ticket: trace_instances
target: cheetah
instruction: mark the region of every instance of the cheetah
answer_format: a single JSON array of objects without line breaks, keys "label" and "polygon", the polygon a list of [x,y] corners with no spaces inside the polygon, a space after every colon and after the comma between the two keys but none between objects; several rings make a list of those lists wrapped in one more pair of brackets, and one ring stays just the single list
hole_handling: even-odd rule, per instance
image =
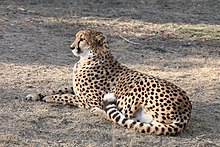
[{"label": "cheetah", "polygon": [[80,58],[78,62],[74,65],[73,72],[73,87],[57,91],[52,91],[51,93],[29,94],[25,99],[32,100],[41,100],[47,102],[70,104],[83,108],[90,109],[92,113],[97,114],[108,119],[117,124],[126,128],[130,128],[146,134],[165,135],[175,135],[182,132],[188,124],[190,117],[192,107],[189,99],[185,91],[172,83],[162,79],[132,70],[115,60],[108,46],[107,37],[101,32],[94,30],[81,30],[76,35],[75,39],[70,47],[74,55]]}]

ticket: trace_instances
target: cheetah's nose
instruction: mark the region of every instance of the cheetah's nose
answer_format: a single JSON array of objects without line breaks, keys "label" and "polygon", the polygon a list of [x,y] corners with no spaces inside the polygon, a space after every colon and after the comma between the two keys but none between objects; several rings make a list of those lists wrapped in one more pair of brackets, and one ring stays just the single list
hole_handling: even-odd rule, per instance
[{"label": "cheetah's nose", "polygon": [[76,48],[72,45],[70,45],[70,49],[72,50]]}]

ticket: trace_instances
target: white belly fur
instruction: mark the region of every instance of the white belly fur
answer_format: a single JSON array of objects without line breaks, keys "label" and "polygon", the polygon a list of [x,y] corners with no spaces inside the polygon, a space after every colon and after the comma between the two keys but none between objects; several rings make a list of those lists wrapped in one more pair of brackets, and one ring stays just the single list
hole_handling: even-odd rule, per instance
[{"label": "white belly fur", "polygon": [[151,116],[144,112],[145,111],[141,108],[136,112],[135,113],[133,119],[138,120],[141,122],[150,123],[154,120],[153,119]]}]

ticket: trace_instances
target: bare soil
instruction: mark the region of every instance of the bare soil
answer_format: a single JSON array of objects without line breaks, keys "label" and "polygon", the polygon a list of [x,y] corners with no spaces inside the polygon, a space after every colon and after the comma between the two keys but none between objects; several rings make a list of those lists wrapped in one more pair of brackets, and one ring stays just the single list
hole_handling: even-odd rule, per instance
[{"label": "bare soil", "polygon": [[[126,0],[93,0],[89,1],[85,0],[78,1],[74,0],[0,0],[0,146],[100,146],[106,147],[111,146],[128,146],[132,147],[147,146],[158,146],[162,147],[173,146],[190,146],[194,147],[201,146],[220,146],[220,20],[220,0],[184,0]],[[183,88],[189,95],[193,106],[191,119],[186,131],[176,137],[147,135],[120,127],[106,120],[93,115],[87,110],[55,104],[48,104],[41,102],[28,102],[23,99],[28,93],[49,90],[53,88],[57,89],[66,86],[71,86],[72,68],[74,64],[78,59],[72,55],[69,46],[76,32],[87,28],[92,28],[102,31],[109,39],[109,44],[116,59],[133,69],[168,80]]]}]

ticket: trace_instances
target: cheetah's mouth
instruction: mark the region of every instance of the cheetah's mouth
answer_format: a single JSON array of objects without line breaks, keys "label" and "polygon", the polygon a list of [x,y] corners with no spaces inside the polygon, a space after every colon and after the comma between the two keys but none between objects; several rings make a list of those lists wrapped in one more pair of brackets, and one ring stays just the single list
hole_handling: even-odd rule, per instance
[{"label": "cheetah's mouth", "polygon": [[79,48],[76,48],[72,50],[73,54],[76,56],[78,56],[84,52]]},{"label": "cheetah's mouth", "polygon": [[84,52],[79,48],[74,49],[76,50],[77,54],[80,54]]},{"label": "cheetah's mouth", "polygon": [[76,48],[76,46],[73,50],[72,48],[72,52],[75,56],[80,57],[78,56],[83,57],[85,58],[86,57],[93,56],[93,53],[89,50],[90,46],[88,45],[83,46],[81,49],[80,47]]}]

